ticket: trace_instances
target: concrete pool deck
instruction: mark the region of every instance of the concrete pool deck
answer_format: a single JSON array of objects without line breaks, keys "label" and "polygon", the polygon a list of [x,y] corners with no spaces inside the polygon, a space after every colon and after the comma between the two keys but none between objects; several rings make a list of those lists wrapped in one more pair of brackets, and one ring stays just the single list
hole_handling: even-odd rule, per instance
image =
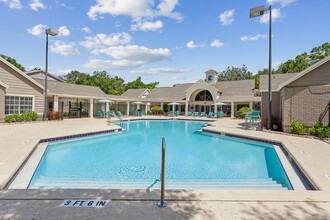
[{"label": "concrete pool deck", "polygon": [[[63,189],[43,190],[0,190],[0,219],[71,219],[75,218],[92,219],[291,219],[330,219],[330,179],[326,176],[330,174],[330,144],[320,140],[244,129],[244,120],[233,120],[225,118],[210,122],[211,126],[207,127],[208,131],[233,134],[282,142],[286,149],[303,170],[321,191],[280,191],[226,190],[167,190],[165,195],[169,205],[165,208],[158,208],[155,204],[161,195],[156,189],[151,191],[141,190],[68,190]],[[0,123],[0,188],[2,188],[20,166],[41,139],[115,129],[119,128],[114,125],[109,125],[106,119],[71,119],[57,122],[42,122],[8,125]],[[66,208],[58,206],[63,202],[63,199],[105,199],[110,201],[105,208]]]}]

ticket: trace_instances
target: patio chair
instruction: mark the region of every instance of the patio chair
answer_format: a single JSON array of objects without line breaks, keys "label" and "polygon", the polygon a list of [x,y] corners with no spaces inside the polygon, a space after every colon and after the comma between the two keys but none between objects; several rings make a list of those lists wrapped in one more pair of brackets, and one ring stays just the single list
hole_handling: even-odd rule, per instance
[{"label": "patio chair", "polygon": [[205,112],[201,112],[200,115],[200,117],[205,117],[205,115],[206,117]]},{"label": "patio chair", "polygon": [[110,110],[107,112],[107,116],[110,117],[116,117],[116,115],[114,111],[112,110]]},{"label": "patio chair", "polygon": [[247,121],[250,121],[252,130],[254,126],[254,122],[259,121],[260,121],[260,112],[259,110],[256,110],[252,111],[253,112],[247,114],[245,117],[245,127],[247,127]]},{"label": "patio chair", "polygon": [[123,114],[122,115],[121,111],[117,111],[117,117],[122,118]]},{"label": "patio chair", "polygon": [[99,117],[103,117],[104,115],[103,111],[101,110],[97,110],[97,116]]},{"label": "patio chair", "polygon": [[143,110],[142,109],[140,113],[142,117],[142,115],[145,115],[145,111]]},{"label": "patio chair", "polygon": [[213,112],[209,112],[207,116],[208,117],[212,118],[213,116],[214,118],[214,113]]},{"label": "patio chair", "polygon": [[221,118],[226,116],[226,114],[222,111],[218,111],[216,114],[217,118]]},{"label": "patio chair", "polygon": [[132,115],[136,116],[137,115],[137,111],[136,110],[132,110],[131,112],[131,116]]},{"label": "patio chair", "polygon": [[181,111],[180,110],[176,110],[175,113],[176,117],[177,116],[181,114]]},{"label": "patio chair", "polygon": [[194,112],[194,117],[199,117],[199,112]]},{"label": "patio chair", "polygon": [[192,112],[188,111],[187,114],[187,116],[192,116]]},{"label": "patio chair", "polygon": [[174,112],[173,111],[169,111],[168,114],[170,116],[174,116]]}]

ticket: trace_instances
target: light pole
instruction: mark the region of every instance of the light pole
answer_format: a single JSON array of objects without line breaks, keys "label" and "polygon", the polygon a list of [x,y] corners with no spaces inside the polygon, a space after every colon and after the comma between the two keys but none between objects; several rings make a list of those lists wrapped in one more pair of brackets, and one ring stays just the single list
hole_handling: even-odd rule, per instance
[{"label": "light pole", "polygon": [[272,90],[271,85],[272,65],[272,7],[271,5],[267,8],[263,7],[265,6],[261,6],[254,8],[250,9],[250,18],[251,18],[264,15],[264,12],[268,10],[269,10],[269,68],[268,87],[268,117],[267,129],[271,129],[272,105]]},{"label": "light pole", "polygon": [[58,31],[53,29],[47,29],[45,30],[46,36],[46,55],[45,72],[45,81],[44,104],[43,121],[47,120],[47,111],[48,113],[47,98],[48,82],[47,78],[48,80],[48,35],[54,36],[58,35]]}]

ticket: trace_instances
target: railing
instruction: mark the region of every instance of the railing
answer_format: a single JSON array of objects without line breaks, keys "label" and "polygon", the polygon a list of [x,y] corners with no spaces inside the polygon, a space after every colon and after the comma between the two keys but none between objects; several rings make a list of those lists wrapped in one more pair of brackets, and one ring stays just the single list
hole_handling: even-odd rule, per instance
[{"label": "railing", "polygon": [[329,102],[325,108],[324,110],[319,117],[319,121],[322,123],[323,120],[327,112],[328,112],[329,115],[328,120],[328,126],[330,126],[330,100]]},{"label": "railing", "polygon": [[120,126],[123,127],[123,121],[121,117],[117,115],[118,119],[119,117],[120,122]]},{"label": "railing", "polygon": [[162,141],[162,152],[161,169],[161,196],[160,201],[157,202],[157,206],[160,207],[166,207],[168,202],[164,201],[165,187],[165,160],[166,148],[165,139],[163,136]]}]

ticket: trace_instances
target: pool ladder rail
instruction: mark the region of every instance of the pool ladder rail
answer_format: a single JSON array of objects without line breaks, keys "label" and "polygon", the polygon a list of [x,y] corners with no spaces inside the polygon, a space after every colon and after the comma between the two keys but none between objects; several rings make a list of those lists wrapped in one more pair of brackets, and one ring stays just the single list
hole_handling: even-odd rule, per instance
[{"label": "pool ladder rail", "polygon": [[122,118],[118,115],[117,116],[120,121],[120,127],[123,127],[123,122]]},{"label": "pool ladder rail", "polygon": [[157,206],[160,207],[166,207],[167,205],[167,203],[164,198],[165,196],[165,164],[166,146],[165,139],[163,136],[162,141],[162,152],[161,169],[161,196],[160,201],[157,202]]}]

